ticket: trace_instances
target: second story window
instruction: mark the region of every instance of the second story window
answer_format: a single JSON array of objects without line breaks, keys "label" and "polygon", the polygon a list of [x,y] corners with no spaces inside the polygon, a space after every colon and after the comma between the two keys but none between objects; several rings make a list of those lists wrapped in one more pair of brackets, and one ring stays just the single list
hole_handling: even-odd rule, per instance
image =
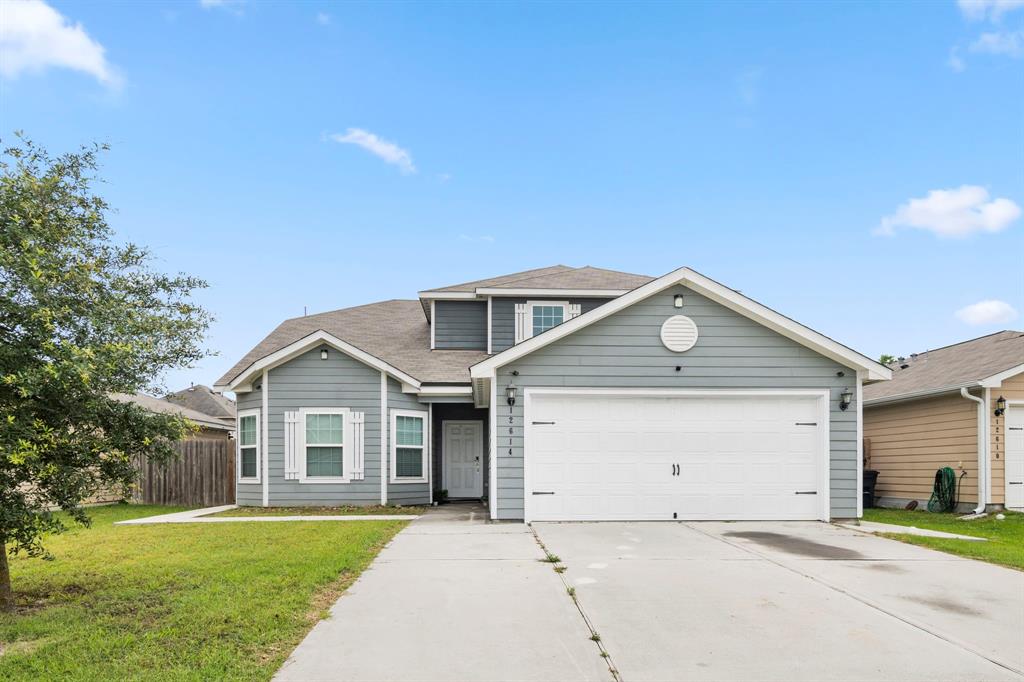
[{"label": "second story window", "polygon": [[548,305],[534,304],[532,307],[532,335],[535,336],[562,323],[565,318],[565,306],[561,304]]}]

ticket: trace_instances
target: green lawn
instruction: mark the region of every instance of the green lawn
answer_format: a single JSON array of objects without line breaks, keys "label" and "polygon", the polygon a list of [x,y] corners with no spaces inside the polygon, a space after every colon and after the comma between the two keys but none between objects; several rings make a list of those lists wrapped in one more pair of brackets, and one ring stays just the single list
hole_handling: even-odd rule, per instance
[{"label": "green lawn", "polygon": [[987,538],[988,542],[976,542],[964,540],[934,538],[900,534],[886,534],[886,536],[906,542],[962,556],[1024,570],[1024,513],[1005,512],[1005,519],[1000,521],[992,514],[980,519],[965,521],[958,520],[958,514],[932,513],[925,511],[913,511],[886,509],[865,509],[864,520],[869,521],[909,526]]},{"label": "green lawn", "polygon": [[318,515],[419,515],[425,511],[425,507],[413,506],[373,505],[369,506],[306,507],[242,507],[208,515],[212,517],[267,516]]},{"label": "green lawn", "polygon": [[20,606],[17,615],[0,615],[0,680],[269,680],[297,643],[406,521],[256,523],[113,526],[114,521],[181,510],[133,504],[90,509],[94,525],[46,539],[55,561],[12,557],[13,586]]}]

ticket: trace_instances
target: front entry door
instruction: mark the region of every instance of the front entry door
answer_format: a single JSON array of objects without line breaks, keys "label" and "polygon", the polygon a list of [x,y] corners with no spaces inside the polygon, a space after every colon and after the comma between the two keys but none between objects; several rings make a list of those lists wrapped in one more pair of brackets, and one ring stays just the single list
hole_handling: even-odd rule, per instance
[{"label": "front entry door", "polygon": [[1019,510],[1024,510],[1024,407],[1013,406],[1006,411],[1005,424],[1006,431],[1005,438],[1005,506],[1010,509]]},{"label": "front entry door", "polygon": [[443,441],[442,445],[443,467],[443,487],[447,489],[449,498],[481,498],[483,494],[483,421],[449,421],[443,422]]}]

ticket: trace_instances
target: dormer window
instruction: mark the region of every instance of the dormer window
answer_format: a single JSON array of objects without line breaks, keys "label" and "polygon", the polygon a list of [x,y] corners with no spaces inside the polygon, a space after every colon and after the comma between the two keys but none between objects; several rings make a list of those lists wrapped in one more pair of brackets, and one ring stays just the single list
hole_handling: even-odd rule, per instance
[{"label": "dormer window", "polygon": [[516,304],[515,329],[515,342],[518,343],[538,335],[563,323],[579,315],[580,311],[580,305],[562,301],[535,300],[520,304]]}]

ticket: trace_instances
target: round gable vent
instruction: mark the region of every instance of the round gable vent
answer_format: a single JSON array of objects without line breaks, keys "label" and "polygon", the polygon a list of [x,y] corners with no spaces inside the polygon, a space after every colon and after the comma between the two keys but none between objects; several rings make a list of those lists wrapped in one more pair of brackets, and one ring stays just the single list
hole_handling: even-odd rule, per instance
[{"label": "round gable vent", "polygon": [[694,346],[698,338],[698,328],[691,318],[683,315],[677,315],[667,319],[662,325],[660,334],[661,340],[665,347],[674,352],[685,352]]}]

